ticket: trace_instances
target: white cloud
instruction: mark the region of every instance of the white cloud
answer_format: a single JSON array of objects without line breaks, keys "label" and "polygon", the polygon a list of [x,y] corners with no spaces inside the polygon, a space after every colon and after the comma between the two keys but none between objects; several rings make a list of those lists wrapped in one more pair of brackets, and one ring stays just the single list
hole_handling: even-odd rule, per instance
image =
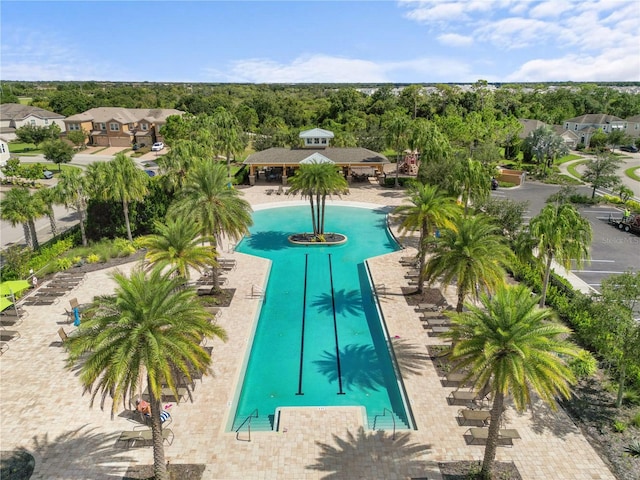
[{"label": "white cloud", "polygon": [[535,18],[549,18],[547,17],[556,18],[566,11],[572,11],[574,6],[565,0],[553,0],[549,1],[546,1],[536,5],[530,10],[529,15]]},{"label": "white cloud", "polygon": [[469,46],[473,44],[473,38],[469,36],[451,33],[449,34],[443,34],[438,36],[437,39],[441,44],[450,46],[459,47]]},{"label": "white cloud", "polygon": [[623,49],[613,49],[597,56],[571,54],[561,58],[545,59],[537,59],[526,62],[519,69],[508,76],[505,81],[520,82],[545,81],[592,81],[596,82],[635,81],[640,80],[640,61],[636,51]]}]

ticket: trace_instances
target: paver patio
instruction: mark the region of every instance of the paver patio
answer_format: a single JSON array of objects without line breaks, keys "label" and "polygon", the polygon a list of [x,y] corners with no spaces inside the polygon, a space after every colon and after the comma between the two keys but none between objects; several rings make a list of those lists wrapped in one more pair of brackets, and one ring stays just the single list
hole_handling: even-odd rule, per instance
[{"label": "paver patio", "polygon": [[[463,436],[468,427],[459,426],[455,416],[461,407],[448,405],[446,398],[454,387],[443,387],[427,352],[427,345],[440,343],[440,339],[428,336],[419,319],[420,314],[406,303],[401,289],[409,284],[398,258],[412,254],[406,250],[368,260],[374,283],[385,285],[387,294],[380,297],[380,304],[399,364],[417,430],[397,432],[394,440],[391,432],[373,432],[362,428],[362,416],[357,408],[292,408],[283,413],[279,432],[252,432],[250,442],[246,431],[238,438],[226,428],[261,300],[251,294],[252,286],[265,287],[270,261],[228,251],[229,244],[223,243],[224,256],[237,259],[237,269],[228,272],[229,287],[237,289],[231,306],[218,319],[230,337],[226,343],[211,340],[214,376],[196,382],[192,403],[187,400],[171,407],[175,440],[164,451],[170,463],[206,464],[204,479],[323,479],[401,479],[418,478],[441,479],[436,462],[456,460],[480,460],[485,447],[467,445]],[[88,394],[83,394],[76,372],[65,369],[65,353],[57,333],[60,324],[69,331],[73,329],[66,323],[65,308],[70,298],[77,297],[80,303],[90,302],[94,295],[112,292],[111,268],[87,274],[84,282],[51,306],[24,307],[29,314],[19,328],[21,335],[0,358],[0,449],[5,451],[24,446],[37,459],[33,479],[112,479],[121,477],[132,464],[152,464],[152,448],[122,449],[115,445],[120,431],[133,429],[124,406],[118,405],[112,420],[109,401],[101,411],[99,398],[91,409]],[[606,466],[563,410],[553,412],[539,404],[523,415],[507,410],[504,428],[516,428],[521,436],[511,448],[498,448],[499,461],[514,461],[524,479],[615,479]],[[404,193],[371,185],[355,186],[349,195],[332,202],[338,204],[363,203],[394,206],[402,203]],[[244,189],[245,197],[254,207],[302,201],[286,196],[266,195],[267,184]],[[445,292],[451,303],[455,302],[455,289]],[[130,263],[118,268],[126,272],[134,266]]]}]

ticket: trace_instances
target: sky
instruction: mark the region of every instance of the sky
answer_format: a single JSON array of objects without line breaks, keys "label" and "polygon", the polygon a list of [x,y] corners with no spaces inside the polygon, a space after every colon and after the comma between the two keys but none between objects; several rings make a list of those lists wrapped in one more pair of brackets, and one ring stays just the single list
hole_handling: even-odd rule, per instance
[{"label": "sky", "polygon": [[640,0],[531,0],[269,1],[55,1],[1,0],[0,5],[0,80],[47,81],[117,81],[243,83],[472,83],[482,79],[491,82],[597,82],[640,81]]}]

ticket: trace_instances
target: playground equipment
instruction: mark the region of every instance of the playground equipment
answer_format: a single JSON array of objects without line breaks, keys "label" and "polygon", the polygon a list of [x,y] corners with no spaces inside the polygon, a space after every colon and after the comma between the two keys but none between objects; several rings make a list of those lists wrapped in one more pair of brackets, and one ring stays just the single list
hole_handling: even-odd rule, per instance
[{"label": "playground equipment", "polygon": [[412,151],[406,150],[405,153],[403,162],[399,168],[400,173],[411,175],[418,175],[419,161],[418,159],[419,155],[417,151]]}]

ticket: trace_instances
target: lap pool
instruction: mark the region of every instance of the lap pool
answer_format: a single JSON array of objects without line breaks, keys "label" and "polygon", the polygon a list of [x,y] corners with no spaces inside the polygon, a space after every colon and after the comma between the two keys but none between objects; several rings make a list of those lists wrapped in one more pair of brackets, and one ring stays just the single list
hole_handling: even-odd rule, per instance
[{"label": "lap pool", "polygon": [[274,427],[278,407],[313,406],[364,406],[369,428],[392,428],[389,412],[393,412],[396,428],[412,428],[401,386],[387,344],[387,336],[372,294],[370,279],[364,261],[368,258],[395,251],[400,248],[387,230],[386,211],[354,207],[326,206],[325,231],[346,234],[347,244],[334,246],[299,246],[290,244],[287,237],[294,233],[310,231],[311,220],[308,206],[288,206],[254,211],[251,235],[240,242],[235,251],[270,259],[272,265],[243,380],[229,428],[234,431],[242,427],[251,415],[251,430],[268,430]]}]

